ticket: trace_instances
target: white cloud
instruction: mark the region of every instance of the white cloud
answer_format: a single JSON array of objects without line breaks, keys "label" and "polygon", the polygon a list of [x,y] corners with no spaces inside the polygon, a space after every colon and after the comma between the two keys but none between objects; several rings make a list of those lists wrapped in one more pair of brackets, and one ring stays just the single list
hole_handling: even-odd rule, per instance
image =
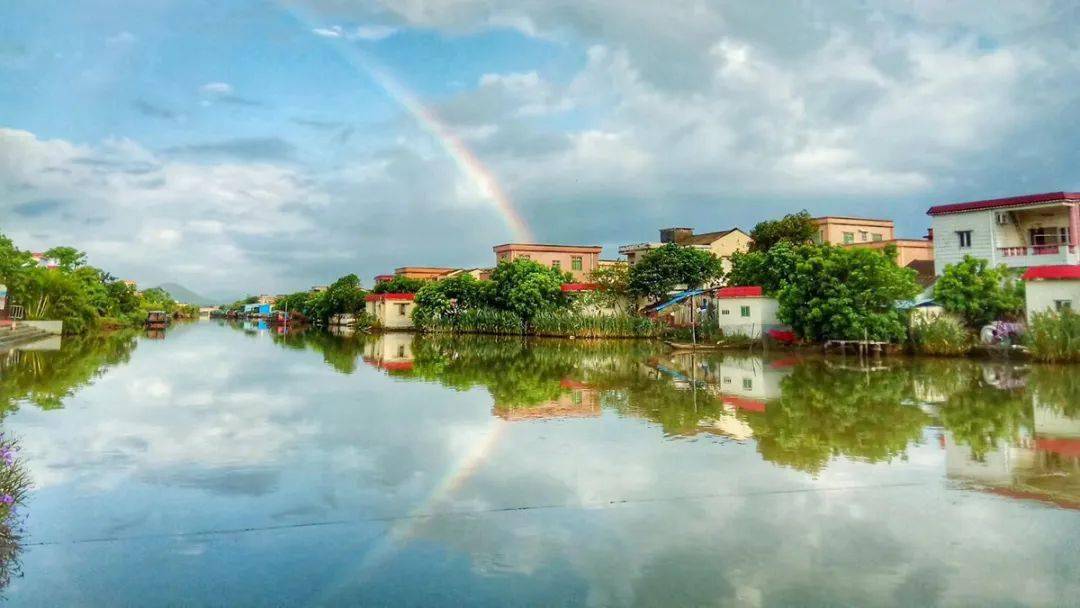
[{"label": "white cloud", "polygon": [[229,95],[233,93],[234,89],[230,84],[223,82],[210,82],[200,86],[200,92],[209,95]]},{"label": "white cloud", "polygon": [[319,36],[330,38],[339,38],[343,35],[342,27],[335,25],[328,28],[316,28],[312,29],[313,33]]},{"label": "white cloud", "polygon": [[351,35],[351,38],[368,41],[377,41],[385,39],[397,33],[398,29],[394,27],[383,25],[361,25],[356,28]]}]

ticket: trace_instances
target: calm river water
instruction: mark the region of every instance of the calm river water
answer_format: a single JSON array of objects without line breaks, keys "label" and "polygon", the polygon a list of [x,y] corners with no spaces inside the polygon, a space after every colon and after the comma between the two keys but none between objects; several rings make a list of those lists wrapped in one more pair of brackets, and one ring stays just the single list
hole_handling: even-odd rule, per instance
[{"label": "calm river water", "polygon": [[13,575],[2,593],[13,606],[296,605],[748,605],[1077,605],[1080,597],[1080,369],[946,360],[886,360],[877,368],[862,368],[856,360],[725,355],[673,355],[657,344],[441,337],[346,338],[315,332],[285,336],[251,327],[203,323],[172,327],[162,340],[135,333],[66,341],[60,350],[0,354],[0,395],[4,431],[18,437],[35,487],[25,508],[21,552],[1,566]]}]

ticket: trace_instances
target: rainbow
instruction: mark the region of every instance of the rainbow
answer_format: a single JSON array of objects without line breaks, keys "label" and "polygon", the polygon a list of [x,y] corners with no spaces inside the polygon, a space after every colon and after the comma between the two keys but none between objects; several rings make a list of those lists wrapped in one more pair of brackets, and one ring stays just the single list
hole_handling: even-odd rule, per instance
[{"label": "rainbow", "polygon": [[363,71],[408,113],[418,125],[435,140],[454,163],[459,173],[473,184],[497,209],[518,242],[534,242],[531,231],[511,199],[494,174],[450,127],[441,120],[436,112],[421,103],[418,97],[373,58],[342,37],[340,30],[328,30],[319,26],[299,13],[298,9],[282,6],[310,31],[337,32],[337,36],[325,38],[338,50],[340,56],[355,67]]}]

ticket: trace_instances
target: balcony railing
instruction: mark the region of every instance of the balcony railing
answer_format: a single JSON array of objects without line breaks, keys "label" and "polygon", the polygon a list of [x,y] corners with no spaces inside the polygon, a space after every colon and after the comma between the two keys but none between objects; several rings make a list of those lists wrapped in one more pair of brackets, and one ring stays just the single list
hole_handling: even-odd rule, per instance
[{"label": "balcony railing", "polygon": [[1000,247],[996,250],[1000,261],[1011,267],[1022,267],[1061,264],[1071,264],[1080,263],[1080,258],[1077,254],[1077,247],[1069,244],[1049,244],[1043,245]]}]

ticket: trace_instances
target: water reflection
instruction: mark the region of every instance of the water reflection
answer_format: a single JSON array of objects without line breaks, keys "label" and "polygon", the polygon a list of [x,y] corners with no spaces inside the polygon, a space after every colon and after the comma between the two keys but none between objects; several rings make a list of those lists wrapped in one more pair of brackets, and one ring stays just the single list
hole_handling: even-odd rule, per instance
[{"label": "water reflection", "polygon": [[[34,367],[29,358],[3,364],[0,392],[9,413],[26,403],[6,422],[25,438],[35,483],[31,540],[23,580],[12,585],[14,604],[176,603],[205,604],[666,604],[1063,604],[1080,591],[1075,540],[1080,534],[1080,383],[1070,369],[954,360],[887,360],[872,370],[814,357],[674,354],[658,344],[390,334],[337,336],[317,331],[260,332],[256,326],[206,324],[175,328],[164,342],[120,335],[67,345]],[[262,572],[255,581],[228,578],[233,571]],[[71,574],[59,583],[45,575],[60,569]]]}]

